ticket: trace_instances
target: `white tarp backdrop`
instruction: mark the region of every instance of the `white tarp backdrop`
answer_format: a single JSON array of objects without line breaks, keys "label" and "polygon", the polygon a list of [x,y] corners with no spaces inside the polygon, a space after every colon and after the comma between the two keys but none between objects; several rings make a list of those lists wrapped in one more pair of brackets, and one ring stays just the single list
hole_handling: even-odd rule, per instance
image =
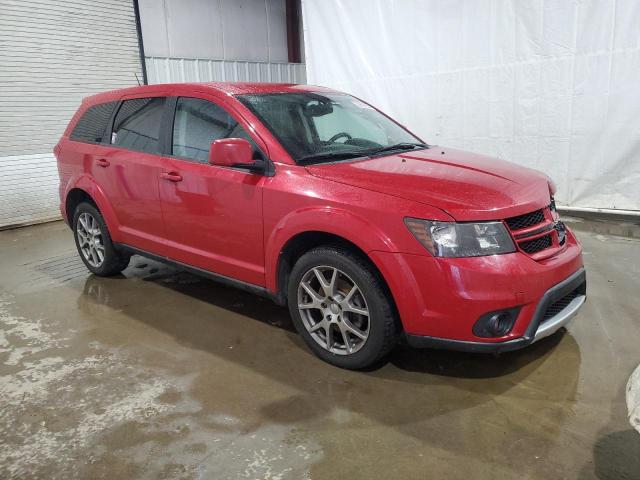
[{"label": "white tarp backdrop", "polygon": [[308,83],[332,87],[357,95],[398,119],[427,142],[489,154],[545,171],[558,185],[557,203],[567,206],[640,210],[640,0],[510,0],[302,0]]}]

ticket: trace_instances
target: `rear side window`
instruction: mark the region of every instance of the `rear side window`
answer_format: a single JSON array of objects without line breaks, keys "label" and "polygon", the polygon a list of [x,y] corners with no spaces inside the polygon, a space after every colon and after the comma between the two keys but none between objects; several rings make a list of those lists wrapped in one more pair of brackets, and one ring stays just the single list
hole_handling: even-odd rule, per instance
[{"label": "rear side window", "polygon": [[109,120],[117,103],[118,102],[109,102],[89,107],[79,120],[71,133],[70,138],[75,141],[90,143],[101,143]]},{"label": "rear side window", "polygon": [[159,134],[165,101],[164,97],[155,97],[129,100],[124,101],[115,118],[112,133],[111,143],[124,148],[151,153],[159,153]]},{"label": "rear side window", "polygon": [[174,121],[172,147],[172,153],[176,156],[205,163],[208,161],[210,146],[213,141],[223,138],[242,138],[248,140],[254,148],[254,153],[258,150],[257,146],[245,130],[232,116],[219,106],[209,101],[195,98],[181,97],[177,103]]}]

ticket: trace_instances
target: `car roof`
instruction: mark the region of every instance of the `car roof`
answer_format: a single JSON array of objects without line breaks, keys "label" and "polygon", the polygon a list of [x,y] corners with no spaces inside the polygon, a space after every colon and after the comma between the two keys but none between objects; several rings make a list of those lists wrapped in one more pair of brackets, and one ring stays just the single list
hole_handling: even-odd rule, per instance
[{"label": "car roof", "polygon": [[199,91],[208,90],[232,96],[248,94],[296,93],[305,92],[334,92],[334,90],[324,87],[299,84],[277,83],[243,82],[207,82],[203,83],[180,83],[147,85],[125,88],[109,91],[86,97],[83,101],[93,103],[104,102],[116,100],[124,96],[146,94],[150,94],[160,92],[170,95],[174,94],[179,95],[184,95],[184,91],[192,88]]}]

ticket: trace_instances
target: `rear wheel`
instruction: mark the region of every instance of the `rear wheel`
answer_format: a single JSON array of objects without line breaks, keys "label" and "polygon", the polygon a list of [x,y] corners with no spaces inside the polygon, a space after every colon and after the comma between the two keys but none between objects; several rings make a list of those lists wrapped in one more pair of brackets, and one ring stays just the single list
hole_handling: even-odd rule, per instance
[{"label": "rear wheel", "polygon": [[83,202],[75,209],[73,220],[73,229],[76,246],[82,260],[88,269],[93,273],[100,276],[109,276],[119,273],[127,267],[130,259],[130,255],[116,251],[103,218],[97,208],[89,203]]},{"label": "rear wheel", "polygon": [[373,365],[384,357],[396,343],[397,333],[393,304],[379,276],[367,262],[350,251],[334,247],[319,247],[304,254],[296,263],[291,273],[288,290],[288,302],[294,325],[309,347],[322,359],[342,368],[359,369]]}]

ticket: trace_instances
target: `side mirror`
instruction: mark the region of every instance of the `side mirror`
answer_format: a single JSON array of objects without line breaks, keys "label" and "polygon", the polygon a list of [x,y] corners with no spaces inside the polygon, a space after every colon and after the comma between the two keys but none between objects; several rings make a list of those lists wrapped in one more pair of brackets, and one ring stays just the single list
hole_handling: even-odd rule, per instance
[{"label": "side mirror", "polygon": [[213,165],[231,167],[243,167],[255,171],[260,163],[253,160],[253,149],[251,145],[247,140],[239,138],[222,138],[214,141],[211,145],[209,155],[209,163]]}]

